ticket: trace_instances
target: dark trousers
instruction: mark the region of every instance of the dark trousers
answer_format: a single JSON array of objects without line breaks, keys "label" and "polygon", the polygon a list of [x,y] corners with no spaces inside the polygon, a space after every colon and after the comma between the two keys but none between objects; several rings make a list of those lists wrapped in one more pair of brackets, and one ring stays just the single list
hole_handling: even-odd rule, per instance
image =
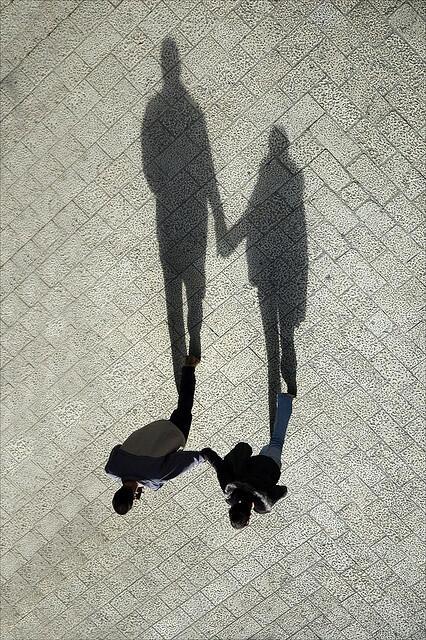
[{"label": "dark trousers", "polygon": [[182,371],[179,392],[178,405],[171,415],[169,420],[181,430],[186,440],[187,440],[189,433],[192,420],[192,414],[191,412],[193,404],[195,388],[195,371],[193,366],[183,366]]}]

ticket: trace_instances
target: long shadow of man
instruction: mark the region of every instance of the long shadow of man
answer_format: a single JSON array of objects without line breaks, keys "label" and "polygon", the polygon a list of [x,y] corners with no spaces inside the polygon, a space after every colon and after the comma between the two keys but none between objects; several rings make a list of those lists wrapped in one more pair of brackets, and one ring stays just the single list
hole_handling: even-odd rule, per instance
[{"label": "long shadow of man", "polygon": [[308,262],[306,228],[303,200],[304,183],[303,176],[289,157],[288,152],[289,143],[284,131],[274,125],[270,132],[268,153],[262,161],[257,182],[244,215],[229,231],[221,248],[222,255],[229,255],[243,239],[247,239],[246,253],[248,268],[249,281],[257,290],[267,352],[269,417],[271,431],[275,417],[276,395],[281,389],[280,371],[287,386],[287,392],[297,395],[296,371],[297,365],[294,341],[294,331],[305,318]]},{"label": "long shadow of man", "polygon": [[182,358],[186,351],[185,327],[183,309],[183,284],[185,288],[188,309],[187,322],[189,337],[189,353],[201,357],[200,334],[205,293],[205,264],[207,241],[208,205],[211,206],[216,226],[225,223],[216,181],[205,119],[199,106],[191,97],[181,80],[181,67],[177,45],[172,38],[164,38],[161,50],[161,65],[163,77],[163,88],[149,102],[144,115],[141,135],[143,170],[148,183],[156,198],[156,219],[160,258],[164,278],[168,324],[175,380],[178,386]]}]

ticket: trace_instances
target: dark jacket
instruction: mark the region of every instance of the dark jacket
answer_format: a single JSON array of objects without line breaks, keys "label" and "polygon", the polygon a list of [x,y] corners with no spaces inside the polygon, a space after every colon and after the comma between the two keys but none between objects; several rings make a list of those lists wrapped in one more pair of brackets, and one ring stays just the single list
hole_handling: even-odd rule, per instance
[{"label": "dark jacket", "polygon": [[160,489],[166,481],[176,477],[183,473],[192,469],[204,462],[204,458],[199,451],[175,451],[160,457],[142,456],[134,455],[123,450],[119,443],[112,450],[105,468],[106,473],[117,479],[125,480],[137,480],[141,485],[154,490]]},{"label": "dark jacket", "polygon": [[211,465],[215,468],[219,482],[227,503],[232,506],[241,498],[247,497],[253,501],[254,509],[257,513],[265,513],[270,511],[273,505],[287,493],[287,487],[277,485],[281,472],[279,467],[273,459],[264,455],[252,456],[252,448],[248,443],[240,442],[222,459],[216,452],[209,448],[205,448],[201,452]]}]

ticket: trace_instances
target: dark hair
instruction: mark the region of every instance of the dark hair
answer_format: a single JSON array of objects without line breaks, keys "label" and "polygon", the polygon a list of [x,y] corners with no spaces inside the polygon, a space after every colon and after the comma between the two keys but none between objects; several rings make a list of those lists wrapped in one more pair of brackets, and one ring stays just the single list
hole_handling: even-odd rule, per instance
[{"label": "dark hair", "polygon": [[229,516],[231,524],[235,529],[240,529],[248,525],[251,513],[251,509],[252,505],[251,501],[245,501],[243,502],[239,502],[231,506],[229,510]]},{"label": "dark hair", "polygon": [[132,488],[128,486],[123,486],[117,490],[113,497],[112,502],[113,507],[116,512],[121,515],[124,515],[132,508],[134,499],[134,493]]}]

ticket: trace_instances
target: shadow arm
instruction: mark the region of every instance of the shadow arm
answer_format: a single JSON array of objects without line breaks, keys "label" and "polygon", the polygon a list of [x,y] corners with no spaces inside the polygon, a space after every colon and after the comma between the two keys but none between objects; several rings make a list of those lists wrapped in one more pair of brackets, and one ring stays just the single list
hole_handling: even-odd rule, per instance
[{"label": "shadow arm", "polygon": [[142,124],[141,135],[141,147],[142,165],[143,173],[150,189],[156,196],[160,193],[164,183],[164,176],[161,170],[155,161],[160,151],[157,142],[156,137],[153,133],[151,124],[153,117],[148,107]]},{"label": "shadow arm", "polygon": [[229,230],[227,227],[227,222],[224,213],[223,206],[216,178],[213,157],[208,137],[207,126],[203,115],[200,117],[197,129],[199,139],[198,143],[204,151],[204,159],[206,171],[211,178],[208,184],[207,195],[207,200],[211,208],[214,221],[216,242],[218,255],[225,257],[229,256],[235,249],[245,236],[244,226],[238,223]]}]

